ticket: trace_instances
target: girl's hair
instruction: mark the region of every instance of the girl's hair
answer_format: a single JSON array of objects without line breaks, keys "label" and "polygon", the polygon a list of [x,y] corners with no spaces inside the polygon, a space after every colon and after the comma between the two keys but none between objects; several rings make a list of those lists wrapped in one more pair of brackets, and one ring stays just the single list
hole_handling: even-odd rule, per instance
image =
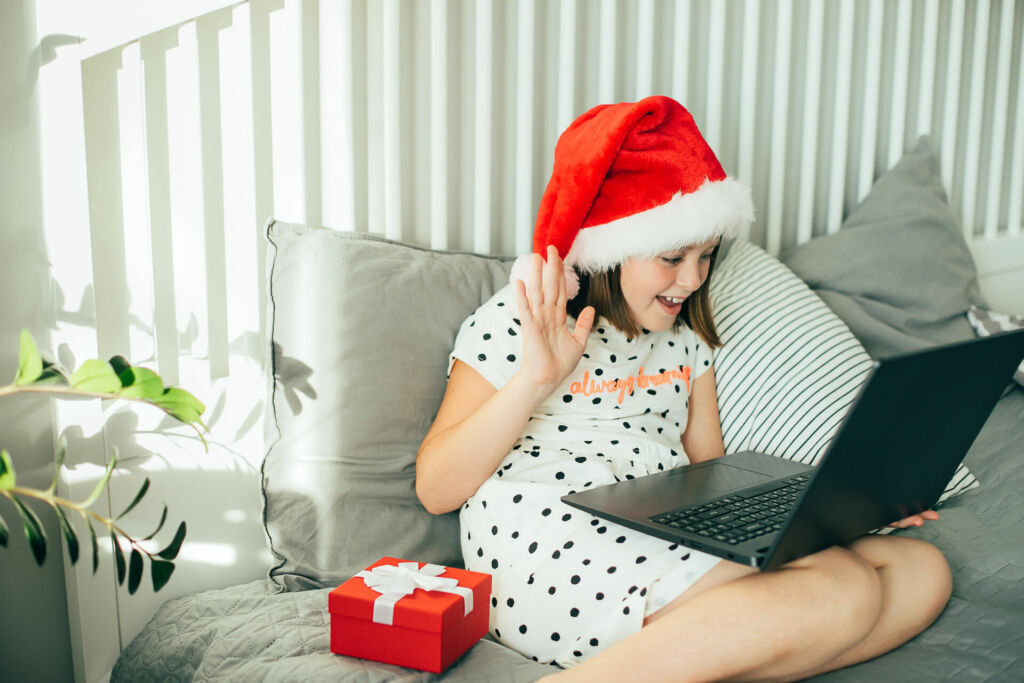
[{"label": "girl's hair", "polygon": [[[567,303],[567,312],[575,318],[587,305],[594,306],[596,315],[605,319],[630,338],[637,338],[641,333],[641,329],[634,319],[621,291],[621,268],[617,265],[609,270],[594,274],[577,273],[580,286],[578,295]],[[722,346],[713,319],[709,296],[709,290],[719,250],[717,245],[712,253],[707,278],[701,287],[683,302],[682,308],[673,325],[673,329],[678,329],[680,325],[687,324],[712,350]]]}]

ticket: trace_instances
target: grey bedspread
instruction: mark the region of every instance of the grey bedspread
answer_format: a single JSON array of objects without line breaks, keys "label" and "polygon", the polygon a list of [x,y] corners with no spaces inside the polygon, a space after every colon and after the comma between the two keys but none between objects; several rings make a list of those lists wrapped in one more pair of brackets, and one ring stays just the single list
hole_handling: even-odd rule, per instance
[{"label": "grey bedspread", "polygon": [[[1003,398],[966,459],[983,485],[953,500],[942,508],[942,520],[904,533],[931,541],[944,551],[954,572],[954,596],[935,624],[914,640],[878,659],[816,679],[827,683],[853,681],[1024,681],[1024,495],[1024,391],[1017,389]],[[113,671],[112,681],[221,680],[256,681],[431,681],[439,676],[333,655],[329,651],[329,620],[326,589],[269,595],[266,582],[261,581],[169,600],[123,652]],[[486,639],[475,645],[443,678],[447,681],[532,681],[551,670]]]}]

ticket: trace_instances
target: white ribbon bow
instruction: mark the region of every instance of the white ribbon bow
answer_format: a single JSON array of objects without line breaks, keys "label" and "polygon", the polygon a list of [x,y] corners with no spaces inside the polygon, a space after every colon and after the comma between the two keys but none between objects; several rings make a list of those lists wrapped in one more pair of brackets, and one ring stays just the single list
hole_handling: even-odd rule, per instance
[{"label": "white ribbon bow", "polygon": [[401,562],[397,565],[381,565],[369,570],[360,571],[356,576],[363,578],[368,587],[382,594],[374,601],[373,622],[392,626],[395,604],[402,598],[413,593],[416,588],[450,593],[462,596],[464,607],[464,614],[468,615],[473,610],[473,594],[470,589],[458,586],[457,579],[440,577],[446,568],[435,564],[425,564],[421,569],[417,562]]}]

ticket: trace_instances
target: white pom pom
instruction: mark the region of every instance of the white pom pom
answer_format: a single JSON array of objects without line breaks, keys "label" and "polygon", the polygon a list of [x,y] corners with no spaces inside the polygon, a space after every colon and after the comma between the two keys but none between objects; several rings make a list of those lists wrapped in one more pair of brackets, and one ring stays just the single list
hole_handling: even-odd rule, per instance
[{"label": "white pom pom", "polygon": [[567,300],[572,300],[579,294],[579,281],[578,276],[574,268],[570,265],[563,262],[567,294]]},{"label": "white pom pom", "polygon": [[[532,257],[532,253],[518,256],[513,264],[509,278],[510,283],[518,279],[526,283],[530,268],[530,264]],[[572,300],[579,294],[579,279],[573,267],[563,261],[563,268],[566,284],[567,296],[567,300]]]},{"label": "white pom pom", "polygon": [[521,280],[526,283],[529,272],[532,254],[527,254],[517,257],[512,266],[509,278],[509,284],[517,280]]}]

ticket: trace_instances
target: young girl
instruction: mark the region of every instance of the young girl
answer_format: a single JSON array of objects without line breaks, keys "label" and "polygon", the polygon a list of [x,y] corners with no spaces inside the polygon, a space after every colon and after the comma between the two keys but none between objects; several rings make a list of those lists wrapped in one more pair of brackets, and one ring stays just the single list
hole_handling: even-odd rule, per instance
[{"label": "young girl", "polygon": [[[707,296],[720,239],[738,235],[754,218],[749,189],[727,177],[686,110],[668,97],[651,97],[639,102],[596,107],[577,119],[558,140],[552,177],[540,205],[532,254],[517,261],[511,281],[463,323],[455,343],[446,395],[417,456],[417,493],[425,508],[439,514],[460,508],[462,550],[467,568],[493,574],[491,633],[496,639],[531,658],[568,668],[558,676],[588,680],[796,679],[856,663],[885,652],[919,633],[937,617],[949,597],[952,582],[943,556],[933,546],[908,538],[869,537],[792,562],[778,571],[763,573],[618,526],[562,504],[560,495],[720,456],[724,453],[711,351],[720,346]],[[938,517],[930,511],[897,523],[904,527]]]}]

